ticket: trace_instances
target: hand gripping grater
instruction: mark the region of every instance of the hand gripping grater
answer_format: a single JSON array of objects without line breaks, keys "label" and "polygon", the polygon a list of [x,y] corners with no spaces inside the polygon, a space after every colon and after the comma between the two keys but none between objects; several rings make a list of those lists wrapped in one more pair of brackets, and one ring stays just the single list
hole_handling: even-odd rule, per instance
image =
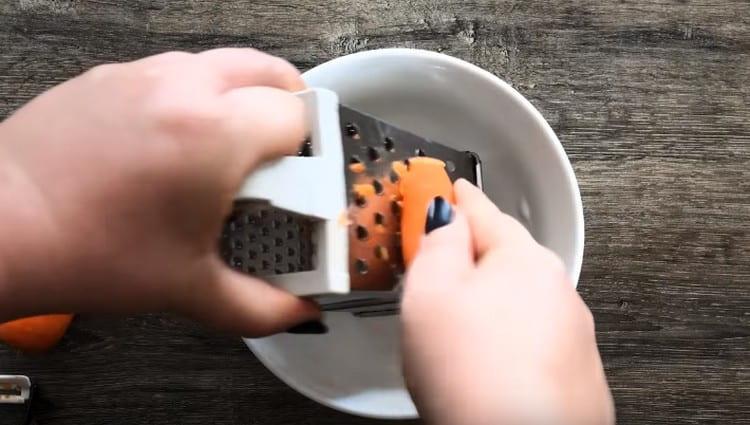
[{"label": "hand gripping grater", "polygon": [[220,240],[220,254],[229,265],[239,271],[258,276],[297,295],[316,297],[323,310],[349,311],[358,316],[365,317],[397,312],[398,284],[404,271],[400,243],[398,175],[393,171],[393,164],[418,156],[429,156],[443,160],[452,182],[461,177],[481,186],[481,168],[479,159],[475,153],[456,150],[402,130],[368,115],[339,104],[337,94],[325,89],[311,89],[298,94],[305,104],[310,136],[302,146],[297,156],[284,157],[257,170],[246,180],[236,197],[232,214],[226,221]]}]

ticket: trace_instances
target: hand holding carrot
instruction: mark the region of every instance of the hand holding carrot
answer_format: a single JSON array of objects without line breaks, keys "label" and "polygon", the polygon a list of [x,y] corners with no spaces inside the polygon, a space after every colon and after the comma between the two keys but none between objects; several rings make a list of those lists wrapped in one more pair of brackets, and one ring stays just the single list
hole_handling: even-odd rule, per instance
[{"label": "hand holding carrot", "polygon": [[407,384],[423,417],[432,424],[582,424],[601,425],[614,423],[613,405],[596,345],[592,315],[574,289],[559,258],[536,242],[520,223],[499,211],[481,191],[464,180],[454,185],[456,204],[453,222],[428,234],[424,239],[407,275],[402,306],[402,337]]}]

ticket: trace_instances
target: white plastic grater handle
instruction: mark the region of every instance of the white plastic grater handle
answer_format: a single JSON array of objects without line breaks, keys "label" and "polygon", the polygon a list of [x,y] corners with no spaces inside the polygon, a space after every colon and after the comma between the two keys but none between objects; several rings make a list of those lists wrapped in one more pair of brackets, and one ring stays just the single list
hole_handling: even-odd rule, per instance
[{"label": "white plastic grater handle", "polygon": [[342,217],[346,218],[347,204],[344,161],[338,110],[338,97],[333,91],[322,89],[310,89],[297,94],[305,104],[307,125],[310,130],[313,156],[307,157],[284,157],[259,168],[248,177],[234,199],[241,200],[257,200],[266,201],[276,208],[319,219],[319,225],[314,234],[314,270],[292,273],[265,277],[268,281],[297,295],[316,295],[349,293],[350,289],[348,266],[348,225]]},{"label": "white plastic grater handle", "polygon": [[245,182],[238,193],[236,198],[263,200],[278,208],[321,219],[335,219],[346,207],[343,156],[338,116],[338,98],[335,93],[324,89],[311,89],[298,93],[298,97],[305,103],[307,121],[313,147],[313,157],[285,157],[263,166],[256,170]]}]

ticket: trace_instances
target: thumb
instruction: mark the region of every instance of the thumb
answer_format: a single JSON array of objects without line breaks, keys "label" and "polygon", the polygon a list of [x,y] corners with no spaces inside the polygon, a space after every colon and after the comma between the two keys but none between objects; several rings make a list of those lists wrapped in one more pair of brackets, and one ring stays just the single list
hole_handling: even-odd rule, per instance
[{"label": "thumb", "polygon": [[196,319],[220,329],[248,337],[260,337],[284,331],[299,323],[320,319],[321,313],[316,303],[296,296],[256,278],[242,274],[231,269],[216,258],[215,277],[212,282],[207,282],[196,289],[187,307],[189,314]]},{"label": "thumb", "polygon": [[423,237],[418,251],[408,271],[403,297],[408,298],[411,293],[417,293],[423,290],[430,291],[440,286],[451,286],[459,283],[462,279],[474,266],[473,249],[470,228],[466,215],[452,206],[452,221],[448,224],[431,231]]}]

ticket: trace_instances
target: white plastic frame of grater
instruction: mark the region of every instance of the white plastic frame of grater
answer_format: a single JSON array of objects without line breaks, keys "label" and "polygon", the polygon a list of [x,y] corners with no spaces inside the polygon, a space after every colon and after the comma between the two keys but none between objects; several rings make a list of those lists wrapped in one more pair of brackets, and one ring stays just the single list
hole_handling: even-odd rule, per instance
[{"label": "white plastic frame of grater", "polygon": [[[265,201],[277,208],[317,219],[314,239],[316,260],[312,270],[264,277],[269,282],[299,296],[330,294],[346,294],[350,292],[350,279],[348,265],[348,227],[345,219],[348,207],[347,202],[344,159],[339,128],[338,97],[334,92],[324,89],[310,89],[296,94],[304,102],[313,155],[309,157],[285,157],[263,166],[249,176],[237,194],[234,200],[256,200]],[[326,184],[299,184],[312,178]]]}]

